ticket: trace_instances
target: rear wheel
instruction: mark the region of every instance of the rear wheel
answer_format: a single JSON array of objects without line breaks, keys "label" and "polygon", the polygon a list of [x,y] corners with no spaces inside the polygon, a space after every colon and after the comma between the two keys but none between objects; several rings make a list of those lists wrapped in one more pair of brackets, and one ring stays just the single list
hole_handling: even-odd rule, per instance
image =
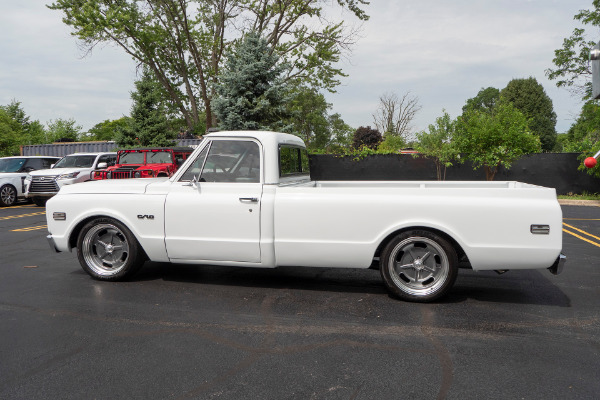
[{"label": "rear wheel", "polygon": [[114,281],[125,279],[135,274],[144,263],[145,257],[143,250],[135,237],[127,227],[118,221],[111,218],[96,218],[85,225],[79,234],[77,246],[77,253],[80,264],[85,271],[94,278],[99,280]]},{"label": "rear wheel", "polygon": [[14,186],[10,185],[11,184],[6,184],[0,188],[0,206],[11,206],[15,204],[17,200],[17,192]]},{"label": "rear wheel", "polygon": [[456,280],[458,269],[458,261],[456,252],[452,245],[445,239],[433,232],[421,230],[414,230],[401,233],[397,236],[385,247],[381,257],[381,275],[388,290],[391,294],[404,300],[416,302],[424,302],[433,301],[445,295],[451,288]]}]

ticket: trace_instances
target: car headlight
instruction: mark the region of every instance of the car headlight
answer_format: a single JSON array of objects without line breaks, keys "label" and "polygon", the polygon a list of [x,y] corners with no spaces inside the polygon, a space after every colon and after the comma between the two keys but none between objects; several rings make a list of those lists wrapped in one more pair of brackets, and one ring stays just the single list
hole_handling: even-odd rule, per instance
[{"label": "car headlight", "polygon": [[77,177],[80,173],[80,171],[75,171],[77,172],[65,173],[67,174],[62,174],[57,178],[60,179],[72,179]]},{"label": "car headlight", "polygon": [[134,177],[136,178],[140,178],[141,176],[141,172],[137,171],[134,173]]}]

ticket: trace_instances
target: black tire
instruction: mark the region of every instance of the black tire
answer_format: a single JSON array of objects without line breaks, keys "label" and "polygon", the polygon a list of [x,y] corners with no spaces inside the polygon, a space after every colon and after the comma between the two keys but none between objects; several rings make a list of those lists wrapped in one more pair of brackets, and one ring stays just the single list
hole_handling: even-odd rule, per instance
[{"label": "black tire", "polygon": [[85,225],[80,232],[77,241],[77,255],[82,268],[95,279],[106,281],[119,281],[133,276],[145,262],[145,254],[135,237],[127,227],[117,220],[110,218],[96,218]]},{"label": "black tire", "polygon": [[439,235],[425,230],[413,230],[404,232],[398,235],[387,244],[380,257],[380,271],[385,285],[391,295],[407,301],[418,302],[429,302],[437,300],[447,294],[455,282],[458,272],[458,260],[456,250],[448,241]]},{"label": "black tire", "polygon": [[17,200],[17,191],[15,187],[9,184],[4,184],[0,189],[0,206],[7,207],[11,206],[15,204]]},{"label": "black tire", "polygon": [[32,200],[37,206],[41,207],[45,207],[48,199],[44,197],[33,197]]}]

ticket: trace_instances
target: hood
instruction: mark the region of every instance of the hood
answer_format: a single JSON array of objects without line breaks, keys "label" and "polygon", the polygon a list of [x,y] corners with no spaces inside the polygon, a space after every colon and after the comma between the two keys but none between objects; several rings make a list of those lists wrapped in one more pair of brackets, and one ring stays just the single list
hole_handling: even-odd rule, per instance
[{"label": "hood", "polygon": [[0,179],[7,178],[23,177],[27,175],[27,173],[19,172],[2,172],[4,173],[0,173]]},{"label": "hood", "polygon": [[90,168],[53,168],[51,169],[39,170],[31,171],[29,174],[32,176],[56,176],[73,172],[82,171],[84,174],[86,170],[89,174]]},{"label": "hood", "polygon": [[101,180],[84,182],[74,185],[66,185],[61,188],[58,194],[60,195],[71,194],[144,194],[147,186],[152,183],[159,182],[164,182],[167,178],[141,178],[139,179]]}]

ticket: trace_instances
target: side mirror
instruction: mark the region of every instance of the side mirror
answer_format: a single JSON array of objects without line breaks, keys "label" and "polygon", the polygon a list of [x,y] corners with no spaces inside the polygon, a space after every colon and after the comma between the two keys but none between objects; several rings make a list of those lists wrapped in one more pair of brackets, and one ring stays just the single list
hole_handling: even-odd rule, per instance
[{"label": "side mirror", "polygon": [[108,165],[106,162],[101,162],[100,164],[99,162],[96,169],[106,169]]}]

